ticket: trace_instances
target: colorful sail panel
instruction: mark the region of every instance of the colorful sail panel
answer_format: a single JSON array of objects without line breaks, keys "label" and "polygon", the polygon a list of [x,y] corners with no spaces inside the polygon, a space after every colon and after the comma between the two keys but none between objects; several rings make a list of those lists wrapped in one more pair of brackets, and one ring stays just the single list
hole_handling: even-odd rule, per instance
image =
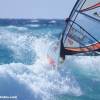
[{"label": "colorful sail panel", "polygon": [[85,2],[81,9],[86,9],[91,7],[95,7],[93,6],[98,7],[100,3],[100,0],[85,0]]},{"label": "colorful sail panel", "polygon": [[[62,37],[63,43],[65,50],[71,50],[71,51],[75,50],[76,47],[76,51],[79,50],[81,54],[84,50],[89,52],[96,51],[98,50],[99,52],[100,46],[100,42],[99,44],[100,38],[100,0],[78,0],[75,5],[70,15],[68,21],[67,19],[66,28]],[[98,45],[98,46],[96,45],[97,43]],[[96,46],[98,47],[95,47]]]},{"label": "colorful sail panel", "polygon": [[100,0],[96,0],[92,1],[93,0],[87,0],[84,5],[80,10],[80,12],[86,14],[91,17],[93,17],[98,20],[100,21]]}]

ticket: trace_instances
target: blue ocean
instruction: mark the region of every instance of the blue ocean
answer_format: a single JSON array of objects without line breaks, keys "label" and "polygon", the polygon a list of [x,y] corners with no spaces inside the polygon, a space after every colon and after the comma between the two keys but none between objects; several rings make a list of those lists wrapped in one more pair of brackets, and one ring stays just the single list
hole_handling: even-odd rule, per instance
[{"label": "blue ocean", "polygon": [[57,70],[49,68],[51,67],[47,62],[46,57],[49,47],[59,41],[60,36],[65,27],[65,23],[64,20],[58,20],[54,19],[50,20],[40,19],[0,19],[0,100],[10,100],[8,99],[2,99],[1,96],[16,96],[16,98],[12,98],[11,100],[100,100],[100,57],[82,56],[84,57],[78,56],[68,56],[63,64],[62,64],[56,69]]}]

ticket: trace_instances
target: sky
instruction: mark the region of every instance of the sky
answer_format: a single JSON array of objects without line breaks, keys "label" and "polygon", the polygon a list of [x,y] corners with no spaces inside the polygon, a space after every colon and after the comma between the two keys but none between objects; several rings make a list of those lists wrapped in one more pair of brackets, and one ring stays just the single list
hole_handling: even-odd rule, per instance
[{"label": "sky", "polygon": [[70,13],[76,1],[77,0],[0,0],[0,18],[31,18],[35,19],[39,18],[54,19],[63,19],[67,17],[68,17],[68,16]]}]

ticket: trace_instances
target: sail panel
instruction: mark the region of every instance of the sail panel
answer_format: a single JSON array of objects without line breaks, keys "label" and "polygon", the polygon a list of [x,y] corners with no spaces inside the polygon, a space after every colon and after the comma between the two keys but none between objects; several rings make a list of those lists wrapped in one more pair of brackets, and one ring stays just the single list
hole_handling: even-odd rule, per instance
[{"label": "sail panel", "polygon": [[[96,17],[93,15],[91,14],[94,14],[97,10],[97,12],[100,11],[100,7],[95,8],[95,9],[84,11],[82,12],[83,9],[86,9],[96,4],[100,4],[99,3],[100,0],[78,0],[72,11],[70,15],[69,20],[67,24],[67,25],[64,35],[63,39],[64,47],[84,47],[95,43],[99,41],[100,41],[100,26],[99,17],[98,19],[96,15]],[[95,20],[96,19],[98,20]]]},{"label": "sail panel", "polygon": [[86,9],[95,5],[100,3],[100,0],[86,0],[82,8],[80,9]]},{"label": "sail panel", "polygon": [[100,1],[98,0],[93,0],[95,1],[90,0],[86,0],[85,4],[83,6],[80,10],[80,12],[84,13],[99,20],[100,22]]},{"label": "sail panel", "polygon": [[100,20],[100,7],[98,8],[96,8],[89,11],[83,12],[84,13],[98,20],[99,22]]},{"label": "sail panel", "polygon": [[[98,40],[100,41],[100,22],[97,21],[91,18],[86,16],[83,14],[79,14],[76,19],[75,22],[81,26],[83,28],[94,37]],[[91,38],[92,38],[92,37],[91,36]]]},{"label": "sail panel", "polygon": [[82,47],[87,46],[96,42],[94,39],[93,40],[89,34],[87,34],[87,33],[83,28],[82,30],[81,26],[75,23],[73,23],[73,25],[70,30],[69,33],[71,34],[68,34],[67,39],[66,37],[64,46],[67,47]]}]

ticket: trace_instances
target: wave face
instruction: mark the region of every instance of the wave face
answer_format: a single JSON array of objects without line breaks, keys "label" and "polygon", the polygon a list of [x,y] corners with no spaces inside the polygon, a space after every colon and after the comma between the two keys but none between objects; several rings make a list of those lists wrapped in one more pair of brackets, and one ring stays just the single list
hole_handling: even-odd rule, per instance
[{"label": "wave face", "polygon": [[19,19],[21,20],[11,19],[10,20],[6,19],[7,20],[2,19],[1,21],[0,19],[0,96],[17,96],[18,100],[26,100],[24,99],[31,100],[99,100],[100,98],[99,94],[100,92],[100,62],[100,57],[80,57],[70,56],[66,57],[66,61],[61,65],[60,64],[57,70],[53,70],[51,69],[51,65],[48,64],[47,57],[48,50],[49,50],[51,45],[56,44],[59,40],[60,33],[62,32],[65,26],[65,24],[63,20],[37,20],[39,19],[31,20],[32,19],[25,20]]}]

